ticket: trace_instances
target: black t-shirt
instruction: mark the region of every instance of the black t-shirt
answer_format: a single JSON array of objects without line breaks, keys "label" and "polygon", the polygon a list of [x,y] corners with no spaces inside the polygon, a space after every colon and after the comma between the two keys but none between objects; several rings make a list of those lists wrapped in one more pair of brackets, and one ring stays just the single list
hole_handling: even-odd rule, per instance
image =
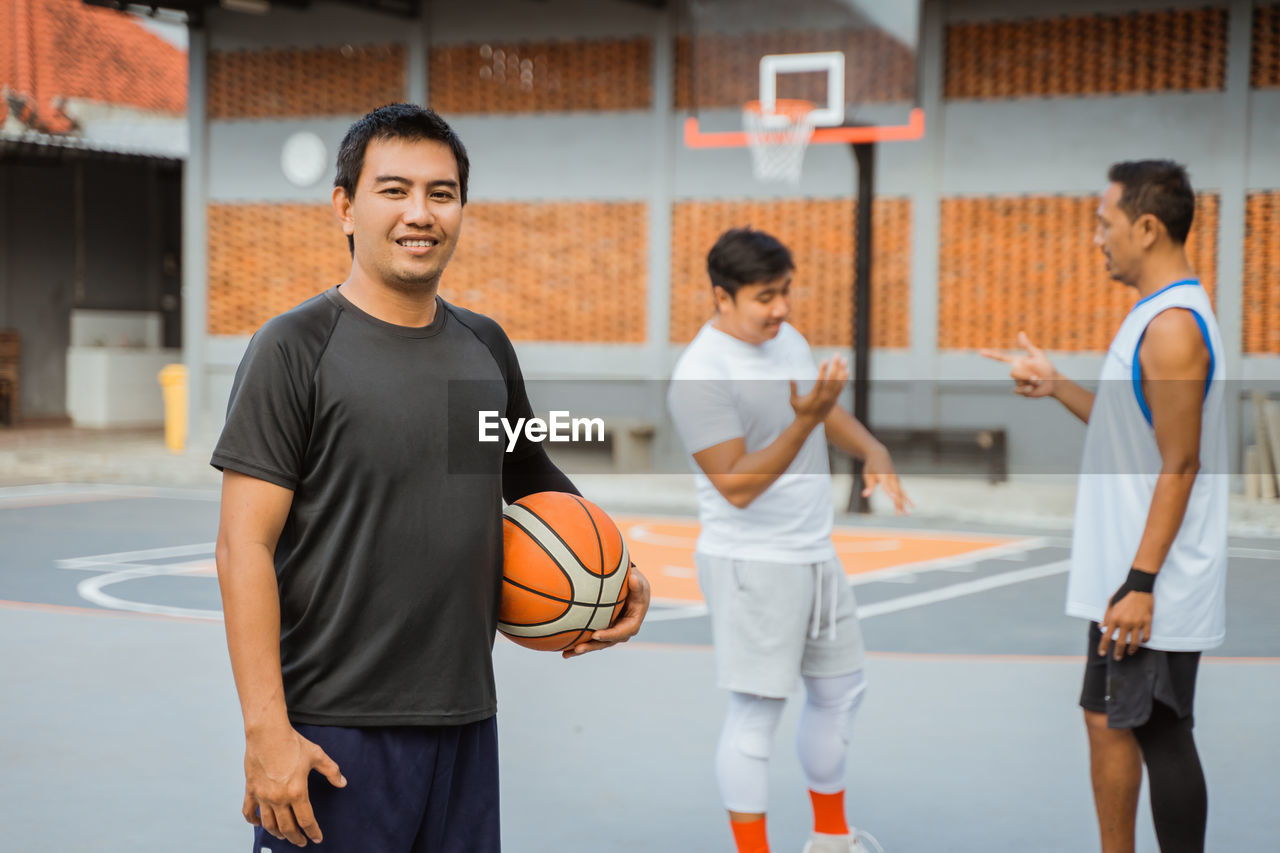
[{"label": "black t-shirt", "polygon": [[218,469],[229,469],[294,490],[293,502],[274,553],[281,612],[280,650],[286,701],[293,722],[340,725],[459,725],[493,716],[496,702],[491,654],[501,588],[503,465],[540,460],[526,488],[508,497],[543,488],[574,489],[546,460],[540,445],[525,441],[508,455],[505,444],[476,441],[478,410],[496,410],[508,418],[533,416],[513,348],[496,321],[438,300],[435,320],[425,328],[397,327],[362,312],[334,288],[269,321],[254,336],[235,376],[225,426],[211,460]]}]

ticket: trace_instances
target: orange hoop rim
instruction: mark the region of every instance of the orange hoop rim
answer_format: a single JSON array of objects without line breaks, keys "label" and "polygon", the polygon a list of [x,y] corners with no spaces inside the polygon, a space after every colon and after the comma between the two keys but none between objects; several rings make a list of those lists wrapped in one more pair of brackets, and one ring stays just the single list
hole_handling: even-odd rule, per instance
[{"label": "orange hoop rim", "polygon": [[[793,121],[801,118],[816,109],[816,104],[811,101],[800,99],[789,99],[777,98],[774,103],[773,114],[785,116]],[[762,103],[758,100],[752,100],[744,103],[743,112],[757,114],[763,116]]]},{"label": "orange hoop rim", "polygon": [[[925,111],[918,106],[910,110],[908,121],[902,124],[847,127],[819,127],[814,130],[810,143],[815,144],[915,141],[923,138],[926,130]],[[684,144],[687,148],[698,149],[744,147],[749,145],[746,132],[740,131],[701,131],[698,117],[690,115],[685,118],[683,129]]]}]

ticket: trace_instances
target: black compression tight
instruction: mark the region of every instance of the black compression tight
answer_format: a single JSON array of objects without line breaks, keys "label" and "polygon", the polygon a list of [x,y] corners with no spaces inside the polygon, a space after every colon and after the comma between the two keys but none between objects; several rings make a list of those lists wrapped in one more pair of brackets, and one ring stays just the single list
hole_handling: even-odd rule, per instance
[{"label": "black compression tight", "polygon": [[1191,717],[1181,719],[1163,703],[1155,701],[1151,717],[1147,723],[1132,730],[1139,744],[1147,770],[1153,818],[1161,853],[1203,853],[1207,818],[1207,791],[1204,776],[1192,732]]}]

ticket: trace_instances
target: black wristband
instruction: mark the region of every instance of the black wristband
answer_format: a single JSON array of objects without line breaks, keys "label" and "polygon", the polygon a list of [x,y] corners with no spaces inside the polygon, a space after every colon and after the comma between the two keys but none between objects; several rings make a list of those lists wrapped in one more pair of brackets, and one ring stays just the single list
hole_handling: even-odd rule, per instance
[{"label": "black wristband", "polygon": [[1109,605],[1113,606],[1130,591],[1152,594],[1157,574],[1131,567],[1126,579],[1110,600]]}]

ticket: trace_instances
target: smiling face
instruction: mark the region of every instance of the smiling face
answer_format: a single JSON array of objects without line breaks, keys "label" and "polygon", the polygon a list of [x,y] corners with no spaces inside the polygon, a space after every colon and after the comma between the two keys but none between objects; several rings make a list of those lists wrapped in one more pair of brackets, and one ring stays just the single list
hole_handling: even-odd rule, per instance
[{"label": "smiling face", "polygon": [[717,328],[734,337],[754,345],[760,345],[776,337],[790,310],[790,288],[792,281],[792,273],[788,272],[769,282],[741,285],[733,296],[720,286],[714,288],[717,311],[715,322]]},{"label": "smiling face", "polygon": [[396,138],[370,140],[365,152],[363,166],[352,197],[341,187],[334,188],[333,201],[345,233],[353,237],[355,266],[363,277],[373,284],[408,293],[434,292],[457,244],[462,222],[462,205],[457,164],[449,145],[439,141]]}]

